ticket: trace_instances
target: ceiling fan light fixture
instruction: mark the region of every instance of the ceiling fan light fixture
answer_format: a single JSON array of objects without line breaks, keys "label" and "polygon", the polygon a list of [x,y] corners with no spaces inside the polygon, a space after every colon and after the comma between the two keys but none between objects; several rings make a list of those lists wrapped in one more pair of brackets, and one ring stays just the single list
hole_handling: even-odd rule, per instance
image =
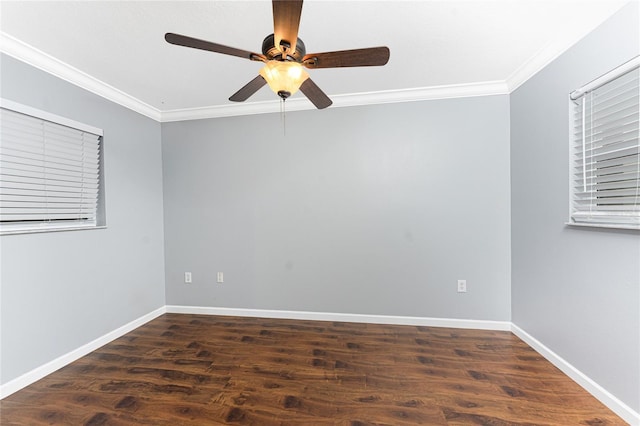
[{"label": "ceiling fan light fixture", "polygon": [[246,84],[228,99],[233,102],[244,102],[266,84],[283,100],[300,90],[309,101],[318,109],[323,109],[332,105],[332,101],[314,82],[303,68],[331,68],[381,66],[388,62],[390,54],[388,47],[382,46],[370,48],[344,50],[307,54],[305,45],[298,35],[303,0],[272,0],[274,32],[265,37],[262,44],[262,55],[253,52],[174,33],[165,33],[165,40],[170,44],[228,55],[265,63],[264,67],[257,76]]},{"label": "ceiling fan light fixture", "polygon": [[267,82],[272,91],[284,99],[297,92],[302,84],[309,76],[300,63],[292,61],[283,61],[271,60],[266,62],[264,67],[260,70],[260,74]]}]

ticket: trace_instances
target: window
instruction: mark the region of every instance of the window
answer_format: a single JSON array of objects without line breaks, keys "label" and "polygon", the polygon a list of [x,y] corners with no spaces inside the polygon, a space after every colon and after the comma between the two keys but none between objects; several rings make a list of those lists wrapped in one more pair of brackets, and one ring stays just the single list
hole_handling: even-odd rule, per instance
[{"label": "window", "polygon": [[94,228],[104,224],[101,170],[102,131],[79,123],[3,99],[0,104],[0,233],[4,234],[85,228]]},{"label": "window", "polygon": [[637,57],[572,93],[570,97],[573,111],[572,141],[570,162],[571,212],[570,224],[577,224],[608,227],[640,229],[640,133],[639,129],[640,115],[639,103],[640,91],[640,57]]}]

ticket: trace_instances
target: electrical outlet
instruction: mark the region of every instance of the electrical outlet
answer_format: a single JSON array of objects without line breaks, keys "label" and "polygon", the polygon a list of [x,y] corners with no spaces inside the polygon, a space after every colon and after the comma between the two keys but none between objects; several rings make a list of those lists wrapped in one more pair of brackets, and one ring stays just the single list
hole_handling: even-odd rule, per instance
[{"label": "electrical outlet", "polygon": [[467,292],[467,285],[466,280],[458,280],[457,285],[457,290],[460,294],[461,293]]},{"label": "electrical outlet", "polygon": [[223,272],[217,272],[217,283],[223,283],[224,281]]},{"label": "electrical outlet", "polygon": [[184,275],[184,282],[187,283],[192,283],[192,273],[190,272],[185,272]]}]

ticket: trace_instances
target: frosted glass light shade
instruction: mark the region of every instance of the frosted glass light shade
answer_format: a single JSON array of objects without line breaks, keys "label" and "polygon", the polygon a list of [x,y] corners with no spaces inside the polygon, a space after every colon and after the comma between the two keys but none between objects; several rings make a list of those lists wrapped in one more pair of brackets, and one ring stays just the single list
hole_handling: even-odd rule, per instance
[{"label": "frosted glass light shade", "polygon": [[259,73],[265,79],[272,90],[281,97],[285,99],[298,91],[301,85],[309,76],[300,63],[289,61],[279,61],[271,60],[266,63]]}]

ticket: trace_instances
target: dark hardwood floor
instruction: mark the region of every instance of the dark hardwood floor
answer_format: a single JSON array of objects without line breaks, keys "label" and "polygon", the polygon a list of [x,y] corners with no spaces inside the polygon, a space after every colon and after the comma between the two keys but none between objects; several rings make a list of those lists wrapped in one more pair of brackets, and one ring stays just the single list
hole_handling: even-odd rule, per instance
[{"label": "dark hardwood floor", "polygon": [[424,327],[167,314],[160,317],[5,399],[0,404],[0,424],[5,425],[184,425],[246,424],[259,425],[589,425],[624,425],[623,421],[515,336],[506,332]]}]

